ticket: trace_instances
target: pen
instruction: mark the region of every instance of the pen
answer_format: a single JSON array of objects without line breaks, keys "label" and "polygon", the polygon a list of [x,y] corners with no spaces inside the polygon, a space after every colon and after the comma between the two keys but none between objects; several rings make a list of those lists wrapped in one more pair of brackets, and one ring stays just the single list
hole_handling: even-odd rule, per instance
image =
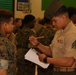
[{"label": "pen", "polygon": [[38,39],[44,38],[44,36],[39,36],[41,37],[35,37]]}]

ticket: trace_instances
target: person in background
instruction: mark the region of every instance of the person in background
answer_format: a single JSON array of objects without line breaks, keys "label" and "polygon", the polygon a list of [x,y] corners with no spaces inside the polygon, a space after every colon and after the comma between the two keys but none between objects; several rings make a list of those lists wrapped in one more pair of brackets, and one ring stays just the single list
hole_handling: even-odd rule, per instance
[{"label": "person in background", "polygon": [[72,7],[68,7],[69,18],[70,18],[75,25],[76,25],[76,8]]},{"label": "person in background", "polygon": [[14,26],[13,25],[13,13],[8,10],[2,9],[0,9],[0,75],[15,75],[16,65],[16,55],[15,54],[13,45],[7,37],[7,34],[11,34],[13,30]]},{"label": "person in background", "polygon": [[13,33],[15,34],[19,32],[20,30],[21,25],[22,27],[22,20],[20,18],[16,18],[14,21],[14,28]]},{"label": "person in background", "polygon": [[[64,5],[60,0],[53,0],[50,5],[46,8],[44,15],[44,17],[50,20],[50,24],[52,21],[52,25],[55,26],[55,27],[61,29],[57,31],[52,42],[49,46],[46,46],[42,44],[38,41],[36,37],[32,36],[29,38],[29,39],[31,43],[32,44],[38,48],[40,48],[38,49],[44,53],[42,54],[39,53],[38,56],[40,61],[43,62],[51,64],[55,65],[54,66],[53,71],[53,75],[76,75],[75,71],[76,65],[75,66],[76,62],[75,60],[76,58],[76,27],[70,19],[69,19],[67,7],[65,6]],[[52,55],[52,59],[51,57]]]},{"label": "person in background", "polygon": [[29,49],[35,47],[31,45],[29,41],[29,38],[31,35],[36,36],[36,32],[34,30],[36,19],[35,21],[35,16],[31,15],[33,14],[28,14],[27,16],[26,14],[23,20],[23,22],[24,26],[23,24],[24,27],[18,32],[16,36],[17,46],[17,66],[18,68],[17,75],[35,75],[35,64],[25,59],[24,60],[24,56],[28,51]]},{"label": "person in background", "polygon": [[43,36],[43,38],[39,39],[38,39],[40,43],[44,44],[42,45],[47,45],[48,46],[52,41],[54,37],[55,31],[52,26],[52,24],[51,26],[48,22],[47,24],[47,20],[46,22],[43,18],[42,20],[39,20],[39,24],[43,25],[42,26],[37,32],[36,31],[37,37]]},{"label": "person in background", "polygon": [[[42,26],[36,33],[37,37],[39,37],[43,36],[43,38],[39,39],[37,40],[44,45],[48,46],[48,44],[49,46],[52,41],[54,37],[55,31],[52,26],[52,25],[49,24],[49,21],[42,19],[43,20],[39,20],[39,24],[43,25]],[[52,71],[53,65],[51,65],[46,69],[41,68],[43,67],[38,66],[38,75],[52,75]]]}]

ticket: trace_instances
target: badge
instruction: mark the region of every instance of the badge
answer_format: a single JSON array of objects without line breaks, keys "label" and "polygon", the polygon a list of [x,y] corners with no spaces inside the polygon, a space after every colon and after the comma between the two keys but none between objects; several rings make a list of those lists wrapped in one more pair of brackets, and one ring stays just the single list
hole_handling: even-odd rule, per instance
[{"label": "badge", "polygon": [[57,40],[59,44],[60,42],[62,45],[63,41],[64,40],[59,39],[61,40]]}]

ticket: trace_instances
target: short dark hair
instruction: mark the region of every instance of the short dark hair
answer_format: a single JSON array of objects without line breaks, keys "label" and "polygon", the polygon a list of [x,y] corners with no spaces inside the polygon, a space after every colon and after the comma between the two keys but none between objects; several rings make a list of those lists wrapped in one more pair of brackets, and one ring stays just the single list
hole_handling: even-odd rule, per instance
[{"label": "short dark hair", "polygon": [[16,17],[15,22],[17,22],[22,19],[19,18],[17,18]]},{"label": "short dark hair", "polygon": [[61,8],[56,12],[55,16],[58,16],[64,13],[68,13],[67,7],[65,5],[61,6]]},{"label": "short dark hair", "polygon": [[23,23],[26,24],[34,20],[35,20],[35,16],[34,16],[30,14],[27,15],[26,14],[23,20]]},{"label": "short dark hair", "polygon": [[35,16],[34,16],[30,14],[27,15],[26,14],[23,20],[23,24],[25,28],[26,27],[31,28],[31,29],[35,27],[35,24],[33,23],[37,22],[35,20]]},{"label": "short dark hair", "polygon": [[38,21],[39,24],[44,25],[46,22],[45,23],[44,19],[42,19]]},{"label": "short dark hair", "polygon": [[11,11],[4,9],[0,9],[0,24],[3,20],[3,22],[9,22],[11,17],[13,17],[13,13]]},{"label": "short dark hair", "polygon": [[39,22],[38,23],[42,25],[44,25],[46,22],[48,24],[50,21],[50,19],[47,19],[45,16],[44,19],[39,20]]},{"label": "short dark hair", "polygon": [[76,8],[74,7],[68,7],[68,11],[69,17],[70,19],[75,13],[76,15]]}]

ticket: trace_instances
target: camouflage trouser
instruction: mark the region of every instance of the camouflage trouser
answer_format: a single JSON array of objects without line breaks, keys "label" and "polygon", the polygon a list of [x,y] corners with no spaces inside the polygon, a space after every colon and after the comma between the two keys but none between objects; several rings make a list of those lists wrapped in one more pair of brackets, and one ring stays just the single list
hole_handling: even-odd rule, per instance
[{"label": "camouflage trouser", "polygon": [[35,75],[35,64],[31,62],[24,59],[24,56],[28,50],[28,49],[23,48],[19,48],[17,54],[17,66],[18,70],[17,71],[17,75]]},{"label": "camouflage trouser", "polygon": [[17,68],[11,68],[9,72],[8,71],[8,75],[15,75],[16,69]]},{"label": "camouflage trouser", "polygon": [[38,75],[52,75],[52,70],[53,66],[51,65],[46,69],[41,68],[43,67],[38,66]]},{"label": "camouflage trouser", "polygon": [[9,65],[11,66],[9,67],[8,68],[8,75],[16,75],[16,64],[14,63]]},{"label": "camouflage trouser", "polygon": [[18,65],[17,68],[18,68],[17,73],[16,75],[35,75],[35,64],[28,64],[30,65],[24,64],[19,64],[21,63],[17,64]]}]

